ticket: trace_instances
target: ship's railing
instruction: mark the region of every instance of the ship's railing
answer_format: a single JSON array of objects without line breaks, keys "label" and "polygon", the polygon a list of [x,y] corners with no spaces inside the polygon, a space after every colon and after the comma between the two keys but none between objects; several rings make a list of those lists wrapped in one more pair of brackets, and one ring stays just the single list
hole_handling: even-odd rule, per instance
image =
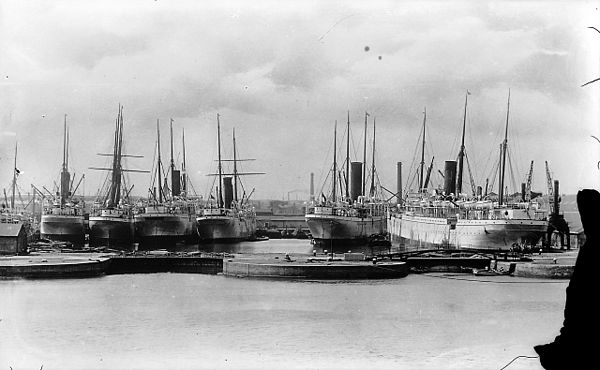
[{"label": "ship's railing", "polygon": [[44,207],[43,210],[43,214],[47,215],[78,216],[82,216],[82,209],[78,207]]},{"label": "ship's railing", "polygon": [[202,210],[202,215],[207,216],[217,216],[226,215],[227,213],[225,209],[221,208],[206,208]]},{"label": "ship's railing", "polygon": [[334,209],[333,207],[321,206],[315,206],[314,209],[314,214],[325,215],[333,215],[334,213]]}]

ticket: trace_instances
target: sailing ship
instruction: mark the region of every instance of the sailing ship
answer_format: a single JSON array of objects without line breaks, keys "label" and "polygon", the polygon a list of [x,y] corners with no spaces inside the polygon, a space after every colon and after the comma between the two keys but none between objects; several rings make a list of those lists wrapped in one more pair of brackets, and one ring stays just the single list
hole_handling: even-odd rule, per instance
[{"label": "sailing ship", "polygon": [[[173,142],[172,125],[173,121],[171,118],[171,157],[169,174],[171,179],[170,188],[168,184],[167,177],[162,168],[160,141],[159,119],[157,122],[157,158],[156,171],[153,180],[153,185],[149,190],[149,196],[147,202],[138,207],[134,216],[136,241],[138,240],[142,249],[153,249],[173,246],[182,243],[187,243],[195,241],[195,203],[187,198],[187,178],[184,171],[183,182],[181,176],[183,171],[176,169],[173,157]],[[182,169],[185,169],[185,160]]]},{"label": "sailing ship", "polygon": [[132,157],[139,158],[143,156],[124,154],[122,150],[123,146],[123,107],[119,105],[118,115],[115,124],[113,150],[112,154],[101,153],[97,155],[112,157],[112,167],[106,168],[89,167],[91,169],[109,171],[108,176],[92,207],[89,218],[89,242],[92,247],[104,246],[115,249],[127,250],[131,249],[134,241],[134,207],[129,200],[129,195],[134,186],[126,187],[124,172],[135,172],[146,173],[150,171],[124,169],[121,162],[123,157]]},{"label": "sailing ship", "polygon": [[[235,242],[253,239],[256,235],[256,215],[254,207],[248,202],[253,192],[246,196],[245,190],[240,200],[239,196],[238,185],[243,186],[239,176],[264,174],[259,172],[239,172],[237,164],[241,161],[248,161],[254,159],[238,159],[236,146],[235,129],[233,133],[233,159],[222,159],[221,149],[220,117],[217,113],[218,168],[218,173],[212,174],[218,181],[216,197],[211,194],[207,203],[201,210],[196,219],[198,236],[202,242]],[[233,173],[223,173],[223,161],[233,162]]]},{"label": "sailing ship", "polygon": [[65,113],[64,120],[63,147],[63,161],[60,176],[60,183],[57,190],[53,196],[46,198],[42,213],[40,225],[40,230],[41,238],[48,239],[54,241],[70,242],[75,248],[81,248],[85,243],[85,227],[84,206],[83,201],[74,197],[75,194],[84,177],[82,176],[75,188],[72,187],[74,181],[71,180],[71,175],[68,169],[68,145],[69,137],[67,129],[67,116]]},{"label": "sailing ship", "polygon": [[[365,252],[376,252],[381,249],[388,251],[387,243],[377,243],[383,240],[386,233],[386,216],[388,205],[387,201],[383,200],[376,184],[375,153],[375,120],[373,124],[373,151],[371,169],[371,184],[368,193],[366,189],[366,182],[367,124],[369,113],[365,114],[364,156],[362,162],[350,162],[349,148],[350,144],[350,121],[348,112],[346,151],[345,177],[338,175],[337,158],[337,121],[334,130],[334,143],[331,192],[328,198],[322,193],[319,201],[313,201],[307,209],[305,217],[316,247],[333,252],[333,249],[337,246],[345,248],[349,246],[358,247],[368,247]],[[337,194],[342,187],[344,188],[343,194]]]},{"label": "sailing ship", "polygon": [[[486,181],[485,192],[481,186],[476,186],[470,174],[471,195],[463,193],[463,166],[467,158],[464,144],[468,97],[469,93],[465,94],[465,104],[461,146],[457,161],[446,161],[444,175],[444,188],[428,192],[427,183],[423,181],[424,162],[425,118],[423,125],[423,146],[420,175],[419,191],[405,196],[399,207],[391,212],[388,218],[388,228],[393,250],[398,252],[437,248],[450,248],[503,251],[516,250],[535,246],[548,228],[547,213],[531,196],[531,181],[532,165],[527,181],[520,194],[509,196],[505,188],[505,180],[510,104],[510,92],[509,90],[504,138],[501,145],[498,166],[499,182],[497,195],[488,192],[488,185]],[[430,168],[426,180],[429,178]]]}]

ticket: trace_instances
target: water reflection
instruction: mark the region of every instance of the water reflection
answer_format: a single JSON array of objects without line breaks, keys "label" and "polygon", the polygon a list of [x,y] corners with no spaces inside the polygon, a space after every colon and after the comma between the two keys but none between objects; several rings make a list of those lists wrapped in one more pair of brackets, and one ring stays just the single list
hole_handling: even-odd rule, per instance
[{"label": "water reflection", "polygon": [[257,241],[248,241],[236,243],[221,243],[199,244],[195,246],[196,250],[204,252],[225,253],[258,254],[279,254],[283,253],[298,254],[312,254],[313,250],[313,246],[310,242],[310,240],[280,239],[273,239],[275,240]]}]

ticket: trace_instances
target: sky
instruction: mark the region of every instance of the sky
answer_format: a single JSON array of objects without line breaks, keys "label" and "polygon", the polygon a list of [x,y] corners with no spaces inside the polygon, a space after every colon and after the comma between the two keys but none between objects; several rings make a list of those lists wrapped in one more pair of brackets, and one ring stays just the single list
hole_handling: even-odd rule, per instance
[{"label": "sky", "polygon": [[[345,157],[345,132],[348,113],[351,121],[351,160],[362,160],[365,111],[369,113],[368,150],[371,154],[372,126],[376,119],[376,166],[381,184],[391,190],[396,188],[396,162],[403,162],[403,182],[414,188],[413,163],[421,161],[417,149],[426,109],[426,163],[434,157],[433,181],[439,183],[445,160],[457,159],[466,95],[468,90],[466,149],[475,184],[480,185],[492,180],[507,117],[508,92],[510,96],[508,145],[515,183],[525,182],[530,164],[534,160],[533,190],[546,193],[545,160],[554,178],[561,182],[561,193],[573,193],[582,188],[600,188],[600,142],[591,136],[600,137],[600,82],[580,87],[600,75],[600,33],[588,27],[600,28],[600,1],[444,1],[261,1],[245,2],[163,1],[0,1],[0,185],[10,191],[15,143],[18,147],[19,188],[26,193],[32,184],[50,189],[58,178],[62,162],[63,119],[66,113],[69,130],[69,167],[77,180],[86,174],[78,193],[95,194],[107,174],[87,168],[107,166],[107,158],[95,154],[112,152],[113,128],[119,104],[123,104],[125,152],[145,158],[128,158],[125,168],[151,170],[159,120],[163,161],[169,165],[169,122],[172,117],[175,162],[182,162],[182,129],[185,133],[187,170],[197,195],[207,195],[212,184],[217,154],[217,112],[220,116],[223,158],[232,156],[232,131],[235,127],[238,157],[257,159],[241,163],[243,171],[267,173],[242,179],[256,199],[306,199],[311,171],[315,176],[315,188],[320,191],[332,162],[334,122],[338,122],[338,157]],[[133,194],[145,195],[151,183],[150,174],[129,174]]]}]

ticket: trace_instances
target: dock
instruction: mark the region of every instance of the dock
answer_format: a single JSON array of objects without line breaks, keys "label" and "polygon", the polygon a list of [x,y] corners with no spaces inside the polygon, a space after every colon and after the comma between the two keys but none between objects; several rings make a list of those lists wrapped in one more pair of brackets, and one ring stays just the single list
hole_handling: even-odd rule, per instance
[{"label": "dock", "polygon": [[106,271],[107,274],[155,273],[167,272],[180,273],[219,274],[223,269],[223,258],[215,255],[206,256],[202,255],[172,254],[157,255],[149,253],[140,255],[120,255],[112,257]]},{"label": "dock", "polygon": [[31,279],[74,278],[96,277],[101,275],[143,273],[162,273],[166,272],[183,273],[217,274],[222,272],[223,264],[223,257],[216,255],[204,255],[190,254],[152,253],[121,255],[112,253],[40,253],[31,255],[4,257],[0,258],[0,278],[27,278]]},{"label": "dock", "polygon": [[53,278],[76,278],[93,277],[101,275],[105,273],[111,261],[110,256],[105,254],[89,253],[82,253],[80,254],[64,254],[32,255],[4,257],[0,258],[0,278],[28,278],[32,279]]}]

